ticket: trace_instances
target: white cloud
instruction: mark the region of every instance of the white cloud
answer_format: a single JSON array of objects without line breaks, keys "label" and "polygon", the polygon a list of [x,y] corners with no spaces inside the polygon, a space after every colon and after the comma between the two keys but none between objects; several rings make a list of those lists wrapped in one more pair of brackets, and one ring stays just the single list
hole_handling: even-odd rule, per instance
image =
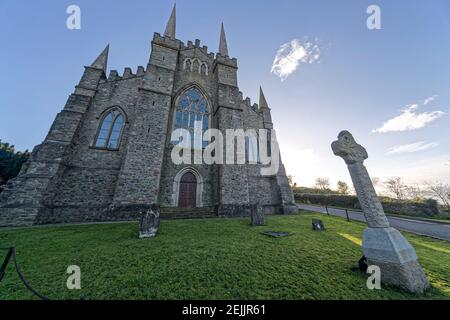
[{"label": "white cloud", "polygon": [[428,150],[429,149],[439,146],[439,142],[432,142],[428,143],[427,141],[419,141],[421,142],[411,143],[413,144],[400,145],[392,147],[388,150],[387,154],[394,154],[411,153]]},{"label": "white cloud", "polygon": [[271,72],[279,77],[283,81],[289,77],[292,73],[298,69],[300,63],[304,63],[311,64],[317,62],[320,58],[320,50],[319,46],[315,43],[310,42],[306,42],[302,44],[300,40],[296,39],[291,40],[291,41],[280,46],[274,59],[272,67]]},{"label": "white cloud", "polygon": [[419,105],[417,104],[409,104],[411,105],[407,105],[405,110],[408,109],[412,111],[413,110],[415,110],[419,108]]},{"label": "white cloud", "polygon": [[430,123],[442,117],[445,113],[442,111],[422,112],[422,113],[415,111],[420,107],[416,104],[412,104],[414,105],[409,105],[403,110],[401,115],[387,121],[383,123],[382,127],[372,131],[374,133],[383,133],[392,132],[409,131],[419,129],[424,127]]},{"label": "white cloud", "polygon": [[426,105],[427,105],[432,102],[436,100],[438,97],[438,95],[434,95],[424,100],[423,104]]}]

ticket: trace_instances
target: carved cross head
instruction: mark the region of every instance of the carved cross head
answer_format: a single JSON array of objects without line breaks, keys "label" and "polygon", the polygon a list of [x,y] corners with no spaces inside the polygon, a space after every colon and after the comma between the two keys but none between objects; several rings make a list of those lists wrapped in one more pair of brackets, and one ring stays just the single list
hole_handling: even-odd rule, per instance
[{"label": "carved cross head", "polygon": [[366,149],[357,143],[350,132],[346,131],[342,131],[338,136],[338,140],[332,143],[332,149],[334,154],[344,159],[347,164],[362,163],[368,158],[368,155]]}]

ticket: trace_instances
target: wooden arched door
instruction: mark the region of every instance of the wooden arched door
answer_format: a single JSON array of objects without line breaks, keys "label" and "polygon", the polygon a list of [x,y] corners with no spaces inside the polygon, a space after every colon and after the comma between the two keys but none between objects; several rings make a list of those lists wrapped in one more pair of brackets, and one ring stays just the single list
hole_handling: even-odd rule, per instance
[{"label": "wooden arched door", "polygon": [[190,172],[186,172],[182,177],[180,182],[179,197],[179,201],[178,206],[182,208],[195,208],[197,204],[196,202],[197,194],[197,180],[194,174]]}]

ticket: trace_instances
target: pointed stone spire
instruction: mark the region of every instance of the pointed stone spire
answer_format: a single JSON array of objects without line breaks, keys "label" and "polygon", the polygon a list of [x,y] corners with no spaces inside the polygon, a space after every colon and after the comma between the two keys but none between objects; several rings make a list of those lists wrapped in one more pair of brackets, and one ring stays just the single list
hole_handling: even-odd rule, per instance
[{"label": "pointed stone spire", "polygon": [[219,54],[225,57],[229,55],[228,52],[227,42],[224,28],[224,24],[222,22],[221,31],[219,49]]},{"label": "pointed stone spire", "polygon": [[172,38],[170,39],[175,39],[176,35],[176,5],[175,3],[170,17],[165,30],[164,35],[165,36]]},{"label": "pointed stone spire", "polygon": [[260,112],[264,111],[265,110],[270,110],[270,109],[267,102],[265,97],[261,85],[260,87],[260,93],[259,104],[259,108]]},{"label": "pointed stone spire", "polygon": [[271,114],[271,110],[269,107],[265,97],[261,85],[260,88],[260,93],[259,108],[259,112],[262,113],[264,120],[264,128],[268,129],[272,129],[273,127]]},{"label": "pointed stone spire", "polygon": [[97,57],[95,61],[91,64],[91,67],[104,70],[106,74],[109,50],[109,44],[108,44],[101,54]]}]

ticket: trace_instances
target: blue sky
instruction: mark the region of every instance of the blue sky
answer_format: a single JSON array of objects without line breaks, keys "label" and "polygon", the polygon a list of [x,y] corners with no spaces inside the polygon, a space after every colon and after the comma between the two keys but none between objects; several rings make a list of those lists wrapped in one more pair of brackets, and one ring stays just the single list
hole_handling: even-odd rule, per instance
[{"label": "blue sky", "polygon": [[[413,184],[428,179],[450,180],[450,2],[444,0],[420,1],[373,1],[356,0],[334,1],[236,1],[178,0],[177,5],[177,37],[185,42],[198,38],[214,52],[218,49],[220,22],[225,23],[230,55],[239,59],[239,88],[257,103],[259,85],[263,86],[278,134],[287,170],[300,185],[312,185],[317,176],[329,177],[334,185],[338,179],[350,181],[343,160],[333,156],[329,145],[343,129],[350,130],[358,141],[368,149],[370,158],[367,162],[370,174],[379,177],[402,176]],[[82,75],[84,65],[90,64],[107,43],[111,43],[109,68],[122,72],[123,68],[147,64],[153,32],[163,32],[172,7],[173,1],[142,0],[122,1],[96,0],[49,1],[1,0],[0,5],[0,65],[2,72],[0,79],[0,139],[13,143],[19,150],[30,149],[44,139],[56,114],[60,111]],[[312,63],[303,63],[283,81],[270,71],[279,47],[295,39],[301,44],[314,43],[320,50],[320,57]],[[439,117],[417,129],[376,133],[389,120],[398,117],[389,127],[401,127],[404,120],[419,121],[440,111]],[[82,15],[81,30],[67,30],[66,25],[66,8],[72,4],[79,5]],[[366,27],[367,7],[376,3],[381,9],[382,30],[370,30]],[[425,100],[434,96],[434,100],[424,105]]]}]

